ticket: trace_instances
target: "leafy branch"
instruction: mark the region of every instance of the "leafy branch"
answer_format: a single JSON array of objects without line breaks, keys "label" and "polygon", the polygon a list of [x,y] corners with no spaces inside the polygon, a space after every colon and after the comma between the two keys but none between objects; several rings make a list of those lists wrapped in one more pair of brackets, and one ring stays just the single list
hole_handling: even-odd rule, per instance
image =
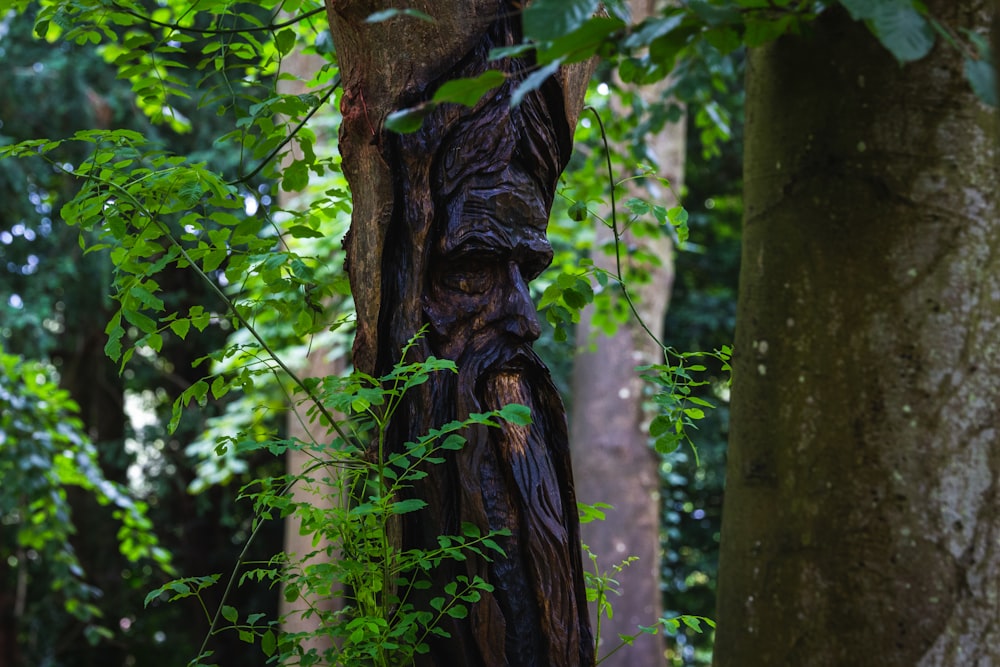
[{"label": "leafy branch", "polygon": [[283,21],[277,22],[273,21],[278,15],[277,11],[272,17],[272,21],[268,24],[255,26],[251,25],[238,28],[198,28],[177,23],[164,22],[142,14],[135,10],[120,5],[114,5],[118,10],[147,24],[191,34],[204,35],[232,35],[259,32],[274,32],[294,25],[320,14],[325,13],[325,8],[321,6]]}]

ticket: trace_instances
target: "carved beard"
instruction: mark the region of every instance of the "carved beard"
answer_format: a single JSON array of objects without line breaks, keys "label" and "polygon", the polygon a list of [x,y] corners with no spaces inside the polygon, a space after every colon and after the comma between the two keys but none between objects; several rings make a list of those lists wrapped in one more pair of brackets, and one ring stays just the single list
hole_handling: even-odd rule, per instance
[{"label": "carved beard", "polygon": [[493,656],[501,659],[494,664],[524,666],[574,665],[591,664],[589,629],[584,591],[575,588],[573,580],[552,573],[576,573],[582,581],[576,502],[569,465],[568,442],[561,401],[544,365],[528,345],[498,346],[492,338],[488,349],[467,349],[456,381],[456,405],[459,415],[497,409],[515,402],[531,409],[532,424],[525,426],[510,424],[474,431],[460,455],[465,460],[459,467],[463,518],[491,530],[508,528],[512,535],[497,539],[507,556],[496,556],[484,571],[484,578],[495,587],[492,600],[480,605],[481,623],[496,623],[497,611],[504,622],[488,627],[504,628],[504,636],[484,634],[476,639],[485,664],[491,665]]},{"label": "carved beard", "polygon": [[[423,498],[429,505],[421,511],[400,515],[402,549],[437,550],[439,535],[460,535],[463,521],[477,526],[484,533],[506,527],[512,535],[494,538],[506,556],[484,549],[491,562],[470,553],[465,561],[444,560],[434,578],[439,582],[479,576],[495,588],[469,607],[468,619],[442,618],[441,627],[449,638],[429,637],[430,652],[414,657],[417,667],[576,667],[593,664],[594,658],[583,579],[578,517],[569,459],[567,428],[559,395],[546,368],[527,343],[484,333],[468,340],[456,362],[459,373],[435,373],[420,389],[421,396],[406,412],[405,436],[392,438],[399,442],[410,441],[447,422],[516,403],[528,406],[533,420],[531,426],[471,427],[465,430],[466,444],[461,450],[448,454],[443,470],[430,471],[402,495]],[[438,354],[445,340],[432,334],[425,342],[424,355]],[[416,591],[413,602],[423,609],[439,591]],[[432,406],[420,412],[418,406]]]}]

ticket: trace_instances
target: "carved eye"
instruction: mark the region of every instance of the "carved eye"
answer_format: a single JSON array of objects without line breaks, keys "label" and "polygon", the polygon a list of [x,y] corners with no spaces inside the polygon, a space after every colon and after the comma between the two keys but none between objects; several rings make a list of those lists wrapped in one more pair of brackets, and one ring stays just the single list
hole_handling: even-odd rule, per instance
[{"label": "carved eye", "polygon": [[476,259],[469,258],[458,260],[445,267],[441,274],[441,283],[446,288],[468,294],[480,294],[485,292],[493,285],[495,274],[495,263],[488,258],[480,258]]}]

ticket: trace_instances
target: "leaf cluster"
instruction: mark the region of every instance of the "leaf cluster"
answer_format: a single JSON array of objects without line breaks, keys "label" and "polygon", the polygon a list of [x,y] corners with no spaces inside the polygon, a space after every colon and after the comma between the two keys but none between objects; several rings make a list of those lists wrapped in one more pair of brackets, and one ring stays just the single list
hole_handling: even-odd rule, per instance
[{"label": "leaf cluster", "polygon": [[[314,396],[327,410],[314,409],[309,417],[327,429],[332,439],[329,443],[305,442],[289,438],[247,445],[279,455],[291,449],[308,452],[314,463],[302,474],[259,479],[243,488],[242,496],[255,504],[256,531],[267,521],[296,516],[318,549],[305,555],[280,553],[265,564],[240,562],[229,577],[222,603],[214,611],[207,606],[204,590],[223,581],[220,575],[177,579],[149,593],[146,605],[192,597],[198,598],[209,626],[204,645],[189,665],[207,665],[212,653],[208,646],[211,636],[223,631],[234,631],[247,643],[259,643],[263,653],[286,664],[388,665],[409,664],[414,655],[428,650],[427,640],[433,636],[448,637],[441,623],[445,618],[465,619],[471,606],[493,588],[479,577],[459,575],[439,591],[431,591],[430,573],[447,561],[486,560],[504,552],[496,540],[506,531],[483,532],[473,524],[463,524],[458,534],[437,536],[438,548],[401,550],[393,541],[393,526],[397,516],[426,510],[426,502],[407,493],[414,483],[466,444],[462,432],[471,426],[498,427],[504,421],[523,425],[531,422],[527,407],[515,405],[441,425],[396,451],[387,449],[388,428],[406,393],[426,382],[434,372],[455,372],[454,363],[429,357],[423,362],[401,363],[379,379],[357,372],[344,377],[328,377],[311,384]],[[307,601],[336,596],[346,603],[336,612],[309,608],[304,615],[321,617],[314,634],[281,631],[281,619],[267,620],[260,611],[244,615],[226,601],[233,588],[256,582],[282,583],[286,601]],[[334,639],[322,655],[306,641],[317,635]],[[295,486],[333,502],[294,499],[290,493]],[[333,411],[344,416],[336,423],[324,421]]]},{"label": "leaf cluster", "polygon": [[86,624],[85,632],[91,640],[111,636],[111,631],[102,625],[102,613],[96,602],[102,591],[90,583],[71,541],[75,532],[69,495],[74,488],[93,497],[101,507],[107,507],[120,526],[117,536],[118,548],[127,561],[152,563],[165,572],[173,573],[170,554],[161,547],[147,514],[147,504],[134,499],[126,487],[106,479],[99,465],[96,446],[86,437],[77,415],[78,407],[51,378],[51,369],[0,350],[0,444],[0,518],[0,557],[6,565],[0,571],[5,577],[12,571],[25,582],[41,573],[39,563],[44,564],[50,590],[4,585],[21,592],[14,605],[23,611],[29,594],[40,599],[60,599],[67,613]]}]

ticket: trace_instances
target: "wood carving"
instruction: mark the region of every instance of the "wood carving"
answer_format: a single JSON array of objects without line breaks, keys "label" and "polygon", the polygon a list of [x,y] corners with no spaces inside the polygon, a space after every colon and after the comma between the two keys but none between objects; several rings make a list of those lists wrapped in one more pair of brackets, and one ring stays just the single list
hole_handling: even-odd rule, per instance
[{"label": "wood carving", "polygon": [[[521,42],[518,9],[502,0],[432,3],[431,15],[464,15],[463,34],[443,39],[436,52],[446,63],[435,67],[425,52],[407,69],[399,69],[414,28],[432,38],[438,28],[392,19],[399,36],[380,62],[375,42],[392,38],[392,26],[364,24],[371,3],[327,2],[345,83],[341,147],[357,206],[348,245],[349,270],[360,316],[354,363],[362,370],[382,374],[398,362],[401,348],[425,325],[428,333],[409,352],[417,358],[433,355],[455,361],[458,374],[438,373],[411,395],[392,427],[391,440],[397,447],[446,422],[516,402],[530,407],[532,425],[468,429],[466,446],[443,464],[427,466],[428,477],[410,491],[430,507],[400,516],[399,537],[402,548],[437,549],[437,535],[459,534],[464,521],[485,531],[508,528],[511,536],[499,539],[506,557],[447,563],[433,573],[439,587],[459,576],[480,576],[495,587],[462,619],[447,619],[444,629],[451,637],[435,639],[418,665],[455,666],[581,667],[595,662],[584,588],[578,522],[564,410],[547,370],[530,347],[541,331],[527,285],[551,262],[552,250],[544,234],[557,180],[570,155],[572,130],[587,78],[578,72],[553,77],[513,108],[509,96],[530,72],[531,63],[521,59],[487,60],[490,49]],[[427,101],[442,82],[477,75],[489,69],[503,70],[508,79],[471,109],[449,104],[435,108],[415,134],[395,135],[378,129],[388,112]]]}]

